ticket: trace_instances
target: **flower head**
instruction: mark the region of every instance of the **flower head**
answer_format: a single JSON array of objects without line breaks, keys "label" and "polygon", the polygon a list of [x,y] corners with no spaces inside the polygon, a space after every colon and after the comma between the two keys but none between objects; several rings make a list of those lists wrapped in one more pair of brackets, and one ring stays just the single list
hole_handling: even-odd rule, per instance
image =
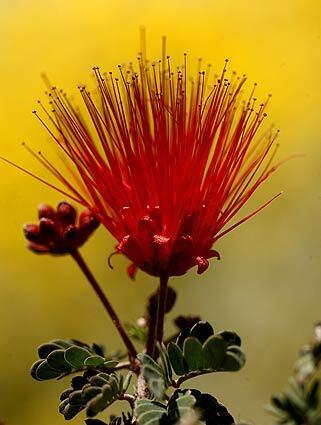
[{"label": "flower head", "polygon": [[170,59],[163,54],[163,60],[153,63],[146,61],[143,55],[138,58],[138,68],[120,66],[117,78],[112,73],[102,74],[98,68],[94,68],[98,91],[94,95],[85,87],[80,87],[80,92],[90,118],[88,123],[63,92],[53,87],[48,91],[52,114],[39,102],[46,119],[34,112],[47,129],[60,148],[69,174],[62,171],[40,153],[39,160],[64,186],[60,191],[91,210],[118,242],[116,252],[124,254],[132,263],[128,270],[130,277],[139,268],[152,275],[182,275],[195,265],[199,274],[207,270],[211,257],[219,258],[219,253],[211,248],[217,240],[266,206],[271,200],[237,223],[227,226],[258,188],[276,168],[271,165],[275,150],[271,149],[277,133],[271,130],[263,134],[257,134],[266,114],[267,101],[257,105],[253,89],[246,100],[242,101],[241,94],[246,78],[233,75],[228,80],[226,65],[219,77],[215,76],[212,85],[210,73],[199,71],[196,80],[188,81],[185,54],[184,64],[173,72]]},{"label": "flower head", "polygon": [[49,205],[41,204],[38,209],[39,224],[25,224],[24,231],[25,236],[28,241],[28,248],[37,253],[48,253],[57,255],[61,255],[69,253],[83,245],[94,231],[99,226],[99,222],[89,210],[83,211],[77,220],[77,213],[74,207],[70,204],[66,202],[60,202],[56,210]]}]

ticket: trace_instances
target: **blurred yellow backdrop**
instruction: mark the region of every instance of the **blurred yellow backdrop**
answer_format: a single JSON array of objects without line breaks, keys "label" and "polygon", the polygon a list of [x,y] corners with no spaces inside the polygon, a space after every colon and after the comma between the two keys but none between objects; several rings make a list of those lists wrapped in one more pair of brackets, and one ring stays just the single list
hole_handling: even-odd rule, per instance
[{"label": "blurred yellow backdrop", "polygon": [[[203,57],[218,69],[226,57],[231,58],[230,67],[248,75],[250,80],[259,82],[259,95],[273,94],[269,117],[280,128],[281,158],[293,153],[304,153],[304,157],[287,163],[260,192],[251,206],[257,205],[280,189],[285,191],[284,195],[261,214],[225,238],[218,247],[223,261],[213,263],[210,271],[198,278],[193,269],[186,277],[174,279],[173,284],[179,294],[176,313],[200,313],[219,328],[235,329],[243,338],[248,363],[241,373],[198,378],[197,386],[216,394],[237,418],[264,424],[273,422],[262,410],[271,393],[282,389],[290,372],[298,349],[309,338],[313,321],[321,318],[320,216],[321,204],[321,110],[321,3],[317,0],[272,0],[265,2],[250,0],[143,0],[114,2],[107,0],[0,0],[0,73],[1,81],[0,108],[0,153],[32,169],[37,166],[19,144],[22,140],[37,148],[46,146],[48,137],[30,113],[45,89],[39,75],[45,70],[55,82],[77,97],[76,84],[90,80],[91,66],[98,64],[108,70],[119,63],[135,59],[139,44],[138,29],[142,24],[147,27],[149,57],[158,57],[161,35],[167,34],[170,54],[179,60],[185,50],[193,58]],[[104,343],[114,349],[119,342],[105,314],[72,261],[67,258],[38,257],[26,251],[21,229],[22,224],[35,218],[37,205],[42,201],[57,203],[61,196],[4,164],[0,164],[1,218],[0,266],[1,270],[0,294],[1,298],[0,317],[0,419],[8,425],[58,425],[65,422],[57,412],[58,393],[67,384],[51,382],[38,383],[29,378],[29,366],[35,358],[35,346],[54,337],[72,337]],[[114,271],[107,268],[107,256],[112,249],[113,241],[101,228],[83,251],[123,318],[132,321],[142,312],[145,296],[155,288],[155,280],[138,273],[137,283],[129,282],[125,272],[126,261],[116,258]],[[80,425],[84,420],[77,418],[73,422]]]}]

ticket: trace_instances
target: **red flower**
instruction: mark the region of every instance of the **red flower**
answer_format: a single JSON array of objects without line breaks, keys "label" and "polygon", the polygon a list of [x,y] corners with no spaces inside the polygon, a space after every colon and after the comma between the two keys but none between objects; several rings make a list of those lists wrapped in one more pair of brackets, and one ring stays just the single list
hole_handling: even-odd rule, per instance
[{"label": "red flower", "polygon": [[189,82],[186,76],[186,54],[183,66],[172,72],[169,58],[150,65],[140,57],[138,72],[130,65],[127,69],[119,65],[119,78],[115,78],[112,73],[103,76],[98,68],[94,68],[98,91],[98,101],[84,86],[79,89],[90,117],[88,125],[63,92],[51,87],[49,95],[52,111],[52,115],[40,104],[48,119],[48,124],[35,112],[59,146],[65,157],[65,163],[72,174],[67,175],[59,170],[42,155],[38,158],[65,187],[66,191],[59,190],[90,209],[118,242],[117,251],[130,259],[129,275],[133,277],[137,267],[152,275],[181,275],[196,265],[200,274],[208,268],[210,258],[220,256],[211,246],[221,237],[265,207],[271,200],[246,217],[231,226],[227,226],[256,190],[276,168],[270,166],[275,150],[270,150],[277,135],[271,131],[264,135],[257,134],[264,117],[267,102],[256,106],[254,88],[245,103],[241,99],[241,90],[247,78],[233,75],[231,79],[226,78],[226,64],[220,77],[210,87],[208,73],[199,72],[195,81]]}]

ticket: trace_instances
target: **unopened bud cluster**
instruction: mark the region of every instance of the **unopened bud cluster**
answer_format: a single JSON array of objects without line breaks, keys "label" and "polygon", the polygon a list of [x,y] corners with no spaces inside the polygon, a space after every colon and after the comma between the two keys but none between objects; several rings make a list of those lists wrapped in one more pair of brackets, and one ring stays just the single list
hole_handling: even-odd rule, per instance
[{"label": "unopened bud cluster", "polygon": [[39,222],[34,224],[25,224],[24,231],[25,236],[28,241],[28,248],[37,253],[47,253],[61,255],[69,253],[83,245],[99,225],[99,221],[95,217],[90,210],[84,210],[78,217],[76,209],[70,204],[64,201],[59,203],[56,209],[49,205],[41,204],[38,209]]}]

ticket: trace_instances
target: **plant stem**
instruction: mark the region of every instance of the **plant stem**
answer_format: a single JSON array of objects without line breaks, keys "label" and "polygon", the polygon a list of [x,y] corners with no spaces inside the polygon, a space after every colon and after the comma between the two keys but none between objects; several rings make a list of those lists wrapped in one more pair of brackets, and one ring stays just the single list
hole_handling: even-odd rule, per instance
[{"label": "plant stem", "polygon": [[203,371],[200,371],[190,372],[185,375],[182,376],[175,380],[172,380],[171,385],[172,387],[176,388],[180,388],[181,384],[188,380],[198,376],[206,374],[211,373],[214,371],[212,370],[207,370]]},{"label": "plant stem", "polygon": [[158,298],[157,316],[156,321],[156,341],[160,343],[162,342],[163,338],[164,319],[165,317],[167,298],[167,293],[168,283],[169,277],[166,275],[160,275],[159,297]]},{"label": "plant stem", "polygon": [[134,410],[135,406],[135,397],[133,395],[129,394],[125,393],[127,394],[122,394],[124,395],[120,397],[120,400],[122,400],[122,399],[127,401],[130,405],[133,410]]},{"label": "plant stem", "polygon": [[157,315],[156,317],[157,312],[155,311],[149,315],[148,322],[148,336],[146,346],[146,352],[149,356],[153,356],[155,343],[156,321]]},{"label": "plant stem", "polygon": [[138,376],[136,390],[137,399],[146,399],[150,398],[151,395],[146,381],[143,375],[143,373],[142,368]]},{"label": "plant stem", "polygon": [[108,300],[92,273],[81,255],[78,250],[72,250],[70,254],[82,271],[106,310],[112,321],[119,333],[128,351],[129,356],[132,360],[136,358],[137,353],[135,348],[129,338],[123,326],[114,309]]}]

